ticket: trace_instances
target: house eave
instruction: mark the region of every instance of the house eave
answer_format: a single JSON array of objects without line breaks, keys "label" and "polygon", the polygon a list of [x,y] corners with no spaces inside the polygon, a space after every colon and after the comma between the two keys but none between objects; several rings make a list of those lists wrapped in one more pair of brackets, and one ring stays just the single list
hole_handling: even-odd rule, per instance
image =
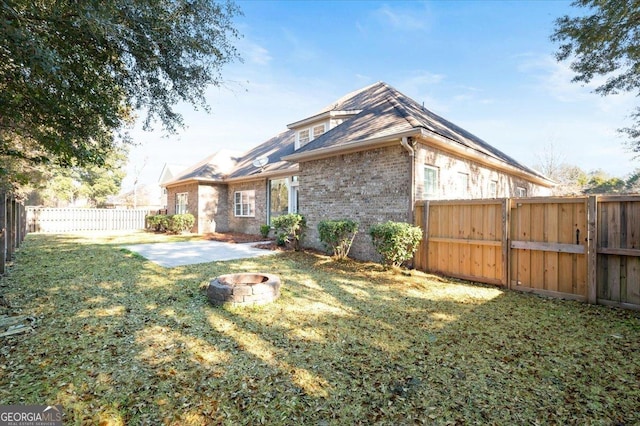
[{"label": "house eave", "polygon": [[185,179],[172,181],[161,184],[160,183],[160,187],[170,188],[176,186],[189,184],[194,183],[204,183],[213,184],[217,183],[220,184],[224,183],[224,180],[218,179],[196,178],[188,178],[190,179]]},{"label": "house eave", "polygon": [[302,162],[323,159],[338,155],[345,154],[391,145],[401,141],[403,137],[416,137],[423,140],[426,144],[457,155],[461,157],[473,160],[488,166],[522,178],[539,185],[550,188],[555,186],[555,182],[531,173],[497,159],[423,128],[416,128],[387,136],[358,140],[337,146],[313,150],[301,153],[296,153],[283,157],[282,160],[293,162]]},{"label": "house eave", "polygon": [[293,164],[285,169],[271,171],[267,171],[259,172],[254,174],[241,176],[230,178],[225,179],[223,183],[230,183],[245,182],[259,180],[276,178],[290,176],[298,172],[300,167],[296,164]]},{"label": "house eave", "polygon": [[160,187],[168,188],[172,187],[185,185],[194,183],[201,184],[222,184],[252,181],[265,179],[266,178],[275,178],[289,176],[298,172],[300,167],[296,164],[292,164],[285,169],[282,169],[270,171],[257,172],[253,174],[229,178],[227,177],[220,179],[192,178],[172,181],[160,185]]},{"label": "house eave", "polygon": [[358,140],[337,146],[317,149],[306,152],[296,154],[296,153],[281,158],[286,161],[297,162],[302,162],[321,159],[343,154],[351,153],[376,148],[392,145],[401,141],[403,137],[410,137],[420,135],[420,129],[412,129],[407,131],[379,137]]},{"label": "house eave", "polygon": [[420,138],[424,140],[426,144],[460,156],[469,159],[476,161],[493,168],[518,176],[536,184],[546,187],[551,188],[555,186],[555,182],[540,176],[535,175],[503,161],[446,138],[434,132],[422,128]]},{"label": "house eave", "polygon": [[356,115],[362,111],[360,110],[355,110],[337,111],[326,111],[293,123],[287,125],[287,128],[291,129],[295,129],[325,119],[340,117],[346,117]]}]

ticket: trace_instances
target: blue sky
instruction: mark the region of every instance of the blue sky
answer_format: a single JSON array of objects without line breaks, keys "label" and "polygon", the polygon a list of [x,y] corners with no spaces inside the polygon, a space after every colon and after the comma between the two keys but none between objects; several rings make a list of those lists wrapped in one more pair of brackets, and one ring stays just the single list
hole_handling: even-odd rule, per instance
[{"label": "blue sky", "polygon": [[628,116],[634,106],[635,96],[626,94],[603,98],[591,92],[598,82],[585,87],[571,82],[572,74],[567,63],[557,63],[553,55],[557,47],[550,41],[554,20],[564,14],[578,13],[566,1],[438,1],[434,2],[304,1],[239,1],[244,16],[236,18],[236,24],[243,36],[236,44],[244,61],[223,67],[224,87],[208,89],[207,96],[212,110],[210,115],[181,104],[187,128],[172,136],[164,137],[161,132],[143,132],[137,127],[131,132],[137,146],[131,150],[128,174],[122,189],[129,189],[137,173],[141,183],[155,184],[165,163],[188,166],[220,149],[246,150],[285,130],[287,124],[305,118],[345,94],[378,81],[384,81],[438,114],[471,132],[525,164],[533,166],[550,146],[558,157],[587,171],[602,169],[615,176],[624,176],[640,165],[624,147],[624,140],[615,130],[630,123]]}]

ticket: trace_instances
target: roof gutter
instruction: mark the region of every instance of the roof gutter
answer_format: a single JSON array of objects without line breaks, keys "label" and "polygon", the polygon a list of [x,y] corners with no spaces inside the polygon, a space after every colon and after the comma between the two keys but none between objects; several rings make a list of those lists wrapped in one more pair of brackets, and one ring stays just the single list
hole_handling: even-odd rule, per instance
[{"label": "roof gutter", "polygon": [[336,146],[328,147],[300,153],[296,153],[282,157],[282,160],[294,162],[301,162],[315,160],[329,157],[341,154],[351,153],[368,149],[396,144],[401,138],[421,135],[420,129],[411,129],[411,130],[380,137],[363,139]]},{"label": "roof gutter", "polygon": [[171,181],[161,184],[158,186],[167,188],[179,185],[183,185],[191,183],[201,183],[199,182],[208,183],[224,183],[224,181],[220,179],[214,179],[194,178],[188,178],[190,179],[178,180]]},{"label": "roof gutter", "polygon": [[499,170],[513,174],[540,185],[551,188],[555,186],[555,182],[540,176],[533,174],[514,166],[507,164],[501,160],[485,154],[444,137],[436,133],[425,129],[421,129],[421,137],[427,141],[430,145],[438,148],[444,151],[450,152],[469,159],[475,160]]},{"label": "roof gutter", "polygon": [[291,167],[289,167],[285,170],[269,171],[264,172],[260,172],[256,174],[231,178],[226,178],[222,181],[225,183],[231,183],[240,181],[247,182],[245,181],[261,180],[267,178],[274,178],[291,176],[292,174],[299,171],[299,166],[296,164]]},{"label": "roof gutter", "polygon": [[264,171],[251,175],[229,178],[214,179],[200,178],[190,178],[188,179],[171,181],[166,183],[160,184],[160,187],[165,187],[167,188],[192,183],[215,184],[222,184],[231,183],[239,181],[250,181],[261,180],[267,178],[273,178],[289,176],[293,173],[298,172],[299,167],[296,163],[285,170]]}]

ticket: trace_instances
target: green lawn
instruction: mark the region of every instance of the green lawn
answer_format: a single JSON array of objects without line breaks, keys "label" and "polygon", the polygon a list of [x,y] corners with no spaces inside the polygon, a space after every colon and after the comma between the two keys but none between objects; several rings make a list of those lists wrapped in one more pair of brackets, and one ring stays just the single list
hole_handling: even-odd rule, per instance
[{"label": "green lawn", "polygon": [[[165,269],[121,249],[121,245],[167,239],[163,236],[141,233],[127,236],[29,235],[7,277],[0,279],[0,290],[13,307],[10,313],[34,315],[38,320],[35,332],[0,341],[0,404],[62,404],[69,424],[196,424],[300,424],[323,425],[378,424],[580,424],[640,424],[640,313],[544,298],[424,274],[387,271],[372,263],[339,262],[315,254],[287,252],[251,260],[223,262]],[[261,308],[214,308],[208,304],[204,288],[217,275],[243,271],[277,272],[284,282],[280,300]]]}]

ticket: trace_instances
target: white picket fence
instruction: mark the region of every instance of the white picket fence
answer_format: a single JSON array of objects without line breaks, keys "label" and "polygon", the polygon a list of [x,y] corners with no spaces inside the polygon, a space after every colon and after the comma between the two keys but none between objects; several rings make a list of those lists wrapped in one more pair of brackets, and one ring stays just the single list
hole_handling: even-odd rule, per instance
[{"label": "white picket fence", "polygon": [[151,213],[156,213],[145,209],[104,209],[82,208],[52,208],[26,207],[28,232],[60,233],[84,231],[138,230],[145,228],[145,217]]}]

